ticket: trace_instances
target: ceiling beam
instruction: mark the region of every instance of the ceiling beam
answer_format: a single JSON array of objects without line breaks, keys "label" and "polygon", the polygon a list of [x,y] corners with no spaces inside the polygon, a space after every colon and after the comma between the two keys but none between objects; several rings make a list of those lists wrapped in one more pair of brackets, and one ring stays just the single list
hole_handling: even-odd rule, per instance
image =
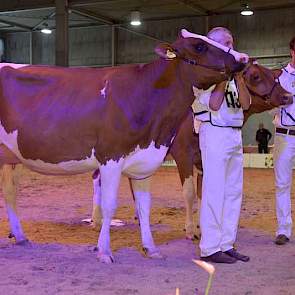
[{"label": "ceiling beam", "polygon": [[220,13],[219,11],[232,5],[233,4],[237,3],[238,2],[242,2],[239,0],[231,0],[226,3],[220,6],[219,6],[212,10],[213,13]]},{"label": "ceiling beam", "polygon": [[68,4],[68,0],[56,0],[56,8],[55,13],[56,11],[55,19],[56,19],[55,42],[55,64],[59,66],[62,66],[67,67],[69,64],[69,24],[68,19],[69,13]]},{"label": "ceiling beam", "polygon": [[[55,8],[55,0],[28,0],[24,1],[14,0],[0,0],[0,15],[5,14],[9,12],[15,12],[37,10]],[[212,10],[209,10],[202,6],[191,1],[187,0],[177,0],[177,2],[190,8],[195,12],[202,15],[223,14],[238,12],[238,10],[236,9],[225,11],[220,12],[220,10],[226,8],[235,3],[240,2],[240,0],[230,0],[226,3]],[[75,8],[73,7],[91,6],[92,5],[116,3],[127,0],[107,0],[109,1],[101,0],[68,0],[69,7]],[[265,10],[265,11],[275,9],[286,8],[290,8],[294,7],[294,4],[287,3],[289,4],[271,5],[267,7],[263,7],[259,8],[252,7],[253,9],[258,11]]]},{"label": "ceiling beam", "polygon": [[[255,15],[255,12],[262,12],[281,9],[295,8],[295,3],[293,4],[287,4],[275,5],[277,6],[270,5],[266,7],[256,7],[252,5],[251,8],[254,12]],[[215,14],[222,15],[235,14],[240,12],[240,9],[231,9],[231,10],[219,12],[215,11]]]},{"label": "ceiling beam", "polygon": [[125,1],[126,3],[126,0],[111,0],[107,1],[103,0],[69,0],[69,6],[74,7],[92,6],[99,5],[115,3],[117,3],[121,1]]},{"label": "ceiling beam", "polygon": [[7,25],[3,23],[0,22],[0,30],[4,29],[13,28],[13,26],[9,25]]},{"label": "ceiling beam", "polygon": [[188,7],[199,14],[205,15],[203,14],[208,15],[212,13],[209,10],[202,6],[198,4],[192,3],[192,1],[184,0],[177,0],[177,2],[184,5]]},{"label": "ceiling beam", "polygon": [[100,22],[110,25],[114,25],[116,23],[115,20],[112,19],[102,15],[95,13],[82,9],[75,8],[71,8],[71,12],[78,15],[89,18],[90,19]]},{"label": "ceiling beam", "polygon": [[90,12],[86,10],[71,8],[72,13],[75,13],[99,22],[102,22],[107,25],[119,27],[117,28],[133,33],[137,35],[146,37],[152,40],[157,41],[163,42],[163,40],[157,38],[151,35],[149,35],[145,33],[134,30],[131,29],[124,26],[123,25],[123,24],[116,23],[115,20],[108,18],[104,16],[99,15],[95,13]]},{"label": "ceiling beam", "polygon": [[45,17],[32,28],[33,31],[37,29],[42,25],[48,21],[48,20],[56,15],[56,12],[55,11],[53,12],[47,16]]},{"label": "ceiling beam", "polygon": [[51,8],[55,8],[55,5],[53,0],[32,0],[22,1],[20,4],[20,1],[14,0],[1,0],[0,3],[0,13],[14,12],[30,10],[43,9]]},{"label": "ceiling beam", "polygon": [[8,25],[14,27],[20,28],[27,31],[31,31],[32,29],[32,28],[23,24],[20,24],[15,22],[4,20],[1,18],[0,17],[0,22]]}]

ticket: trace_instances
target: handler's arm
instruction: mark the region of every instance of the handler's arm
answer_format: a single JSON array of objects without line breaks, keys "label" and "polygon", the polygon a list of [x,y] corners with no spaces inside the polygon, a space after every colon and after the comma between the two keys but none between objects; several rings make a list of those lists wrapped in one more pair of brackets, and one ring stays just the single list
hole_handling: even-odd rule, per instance
[{"label": "handler's arm", "polygon": [[237,85],[239,93],[239,100],[243,110],[248,110],[250,106],[251,100],[251,96],[247,88],[241,73],[237,73],[235,76],[235,78]]},{"label": "handler's arm", "polygon": [[209,102],[209,108],[214,111],[218,111],[220,108],[223,102],[225,93],[225,89],[227,81],[224,81],[217,85],[216,86],[214,90],[212,91]]}]

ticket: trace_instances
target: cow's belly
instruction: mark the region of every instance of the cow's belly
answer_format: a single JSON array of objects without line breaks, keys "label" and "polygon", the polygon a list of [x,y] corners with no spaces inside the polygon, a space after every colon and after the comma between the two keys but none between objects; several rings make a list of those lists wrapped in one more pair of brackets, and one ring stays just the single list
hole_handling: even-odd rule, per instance
[{"label": "cow's belly", "polygon": [[[25,166],[34,171],[44,174],[61,175],[65,175],[78,174],[96,170],[99,166],[98,162],[94,155],[94,149],[92,149],[92,154],[88,157],[84,159],[80,160],[73,160],[61,162],[56,164],[50,163],[45,162],[39,159],[35,160],[27,159],[23,158],[19,150],[17,140],[17,130],[11,133],[7,133],[0,123],[0,143],[4,144]],[[6,162],[8,163],[8,159]]]},{"label": "cow's belly", "polygon": [[37,172],[44,174],[59,175],[68,175],[79,174],[95,170],[100,166],[97,160],[94,155],[94,150],[93,148],[91,156],[85,159],[81,160],[73,160],[61,162],[56,164],[49,163],[43,162],[45,161],[37,160],[21,159],[22,163],[30,169]]},{"label": "cow's belly", "polygon": [[[145,178],[153,174],[155,171],[162,163],[168,150],[168,147],[162,145],[160,148],[156,148],[154,143],[151,143],[149,147],[145,149],[136,148],[136,150],[126,157],[124,158],[123,162],[122,173],[127,176],[133,178],[140,179]],[[77,161],[73,160],[56,164],[46,163],[40,160],[34,160],[21,159],[22,162],[29,168],[37,172],[45,174],[54,174],[58,175],[67,174],[74,174],[83,173],[95,170],[101,166],[97,160],[94,155],[94,148],[90,157],[84,160]]]},{"label": "cow's belly", "polygon": [[25,159],[20,155],[17,156],[23,164],[30,169],[36,172],[49,175],[68,175],[79,174],[95,170],[100,166],[97,160],[94,156],[94,148],[91,156],[85,159],[79,161],[75,160],[66,161],[55,164],[45,162],[41,160],[35,160]]},{"label": "cow's belly", "polygon": [[[32,170],[43,174],[62,175],[67,175],[83,173],[98,169],[101,165],[94,155],[94,149],[92,149],[92,154],[88,158],[81,160],[74,160],[66,161],[55,164],[45,162],[39,159],[36,160],[26,159],[22,156],[18,147],[17,138],[17,131],[8,134],[0,123],[0,142],[7,146],[10,151],[27,167]],[[160,146],[160,148],[156,148],[154,141],[145,149],[137,148],[127,156],[122,159],[123,160],[122,173],[132,178],[141,179],[149,176],[153,174],[157,168],[161,165],[168,150],[168,147],[164,146]]]},{"label": "cow's belly", "polygon": [[139,179],[145,178],[153,174],[159,167],[162,163],[168,151],[168,147],[164,146],[160,146],[160,148],[156,148],[154,142],[152,142],[147,149],[142,149],[138,148],[124,159],[123,170],[123,174],[128,176],[132,178]]}]

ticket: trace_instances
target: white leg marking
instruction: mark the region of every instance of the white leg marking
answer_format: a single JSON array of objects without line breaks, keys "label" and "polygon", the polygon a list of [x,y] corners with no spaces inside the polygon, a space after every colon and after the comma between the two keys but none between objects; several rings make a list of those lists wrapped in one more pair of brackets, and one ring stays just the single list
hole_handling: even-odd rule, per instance
[{"label": "white leg marking", "polygon": [[16,196],[18,187],[19,169],[20,165],[15,166],[9,165],[3,165],[2,172],[2,188],[7,212],[11,230],[12,235],[15,237],[17,243],[21,243],[27,240],[23,232],[21,224],[17,214],[16,205]]},{"label": "white leg marking", "polygon": [[100,179],[100,175],[99,173],[98,177],[93,180],[93,191],[94,191],[93,196],[93,200],[92,219],[91,217],[92,221],[94,227],[97,228],[101,225],[102,220],[101,209],[101,190]]},{"label": "white leg marking", "polygon": [[151,205],[150,184],[150,178],[146,178],[141,180],[131,179],[131,184],[135,199],[136,209],[137,215],[139,219],[141,230],[142,244],[145,252],[148,257],[153,258],[163,258],[159,250],[155,246],[151,231],[150,224],[150,209]]},{"label": "white leg marking", "polygon": [[114,261],[110,245],[110,228],[111,222],[117,206],[117,197],[120,180],[121,176],[123,159],[120,159],[118,162],[111,160],[104,165],[100,167],[101,187],[101,206],[103,218],[103,221],[98,241],[98,258],[101,262],[106,263],[110,263]]}]

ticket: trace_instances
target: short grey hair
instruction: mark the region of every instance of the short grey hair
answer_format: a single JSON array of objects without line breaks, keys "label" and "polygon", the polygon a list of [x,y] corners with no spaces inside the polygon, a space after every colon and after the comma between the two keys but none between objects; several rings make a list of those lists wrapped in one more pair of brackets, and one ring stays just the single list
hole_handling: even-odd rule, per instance
[{"label": "short grey hair", "polygon": [[233,36],[230,30],[224,27],[220,27],[222,26],[218,27],[215,27],[210,30],[207,34],[207,37],[211,39],[211,36],[212,38],[214,34],[215,36],[215,33],[221,32],[226,33],[233,37]]}]

